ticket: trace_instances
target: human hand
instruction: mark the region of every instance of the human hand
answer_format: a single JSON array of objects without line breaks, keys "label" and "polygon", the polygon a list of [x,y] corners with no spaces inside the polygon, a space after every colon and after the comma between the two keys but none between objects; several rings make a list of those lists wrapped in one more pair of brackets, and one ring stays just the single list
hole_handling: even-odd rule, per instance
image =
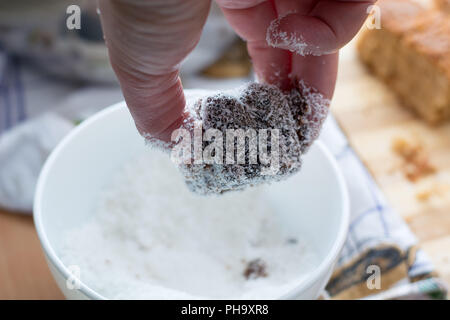
[{"label": "human hand", "polygon": [[[164,141],[170,141],[172,131],[181,126],[185,116],[183,112],[185,105],[183,90],[179,77],[179,64],[195,46],[198,41],[209,10],[210,0],[100,0],[101,19],[112,65],[119,79],[125,99],[140,132]],[[356,34],[367,15],[367,7],[376,1],[350,0],[346,1],[334,0],[217,0],[228,20],[240,36],[247,40],[256,73],[260,81],[276,85],[282,89],[287,90],[298,85],[297,80],[302,80],[309,86],[314,88],[326,98],[332,98],[336,78],[338,56],[336,52]]]},{"label": "human hand", "polygon": [[328,99],[332,98],[336,80],[338,60],[338,50],[353,38],[367,17],[367,8],[377,1],[349,0],[345,1],[337,0],[216,0],[221,7],[227,19],[239,35],[247,41],[248,50],[253,62],[255,71],[260,81],[276,85],[282,89],[287,90],[298,85],[295,81],[302,80],[309,86],[314,88]]}]

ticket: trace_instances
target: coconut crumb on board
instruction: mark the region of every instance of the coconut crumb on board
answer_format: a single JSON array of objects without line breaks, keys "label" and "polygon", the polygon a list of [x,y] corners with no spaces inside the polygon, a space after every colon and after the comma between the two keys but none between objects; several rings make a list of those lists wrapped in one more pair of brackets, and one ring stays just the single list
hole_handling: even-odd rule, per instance
[{"label": "coconut crumb on board", "polygon": [[450,190],[450,185],[439,182],[435,182],[430,186],[428,186],[416,193],[416,199],[420,202],[428,202],[433,198],[438,197],[445,198],[447,194]]},{"label": "coconut crumb on board", "polygon": [[426,189],[421,191],[416,194],[416,198],[421,202],[426,202],[435,194],[434,190],[430,189]]},{"label": "coconut crumb on board", "polygon": [[423,143],[417,142],[414,143],[406,139],[402,138],[395,138],[392,142],[392,148],[393,152],[401,158],[403,162],[401,168],[404,175],[408,180],[412,182],[416,182],[420,179],[433,174],[436,173],[436,168],[431,163],[424,147]]}]

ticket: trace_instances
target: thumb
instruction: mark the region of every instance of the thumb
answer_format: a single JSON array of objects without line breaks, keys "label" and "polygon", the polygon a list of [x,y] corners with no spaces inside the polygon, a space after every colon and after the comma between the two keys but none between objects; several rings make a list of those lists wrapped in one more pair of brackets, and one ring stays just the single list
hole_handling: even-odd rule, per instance
[{"label": "thumb", "polygon": [[200,37],[201,31],[209,11],[210,0],[154,0],[150,1],[132,0],[100,0],[99,4],[103,29],[111,63],[120,83],[126,102],[135,121],[136,126],[140,133],[168,142],[174,129],[180,127],[184,119],[185,99],[181,82],[179,76],[179,66],[182,61],[196,45]]},{"label": "thumb", "polygon": [[358,31],[368,15],[368,9],[376,0],[353,0],[351,1],[319,1],[308,14],[298,13],[294,11],[280,17],[272,22],[267,30],[266,39],[269,45],[278,48],[288,50],[302,56],[309,55],[321,55],[334,53],[351,40]]}]

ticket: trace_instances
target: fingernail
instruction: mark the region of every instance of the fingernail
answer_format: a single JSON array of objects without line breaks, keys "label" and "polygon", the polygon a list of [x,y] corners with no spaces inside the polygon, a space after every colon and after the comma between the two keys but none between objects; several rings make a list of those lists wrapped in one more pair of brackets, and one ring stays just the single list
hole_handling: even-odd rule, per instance
[{"label": "fingernail", "polygon": [[289,32],[283,29],[283,21],[290,16],[293,12],[278,18],[272,21],[269,26],[266,33],[266,42],[271,46],[275,48],[285,49],[302,56],[311,55],[315,55],[320,51],[316,48],[308,44],[300,34]]}]

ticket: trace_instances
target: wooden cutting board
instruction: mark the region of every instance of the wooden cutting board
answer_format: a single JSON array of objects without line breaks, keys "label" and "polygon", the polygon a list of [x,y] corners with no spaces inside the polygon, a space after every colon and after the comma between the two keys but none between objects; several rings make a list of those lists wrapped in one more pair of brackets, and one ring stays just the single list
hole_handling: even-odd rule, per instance
[{"label": "wooden cutting board", "polygon": [[5,299],[63,299],[63,296],[52,277],[45,261],[44,255],[34,228],[32,217],[20,214],[7,212],[0,209],[0,300]]},{"label": "wooden cutting board", "polygon": [[[356,54],[355,40],[342,50],[337,86],[332,106],[332,111],[356,152],[369,169],[390,203],[409,225],[418,238],[422,246],[432,259],[442,277],[450,284],[450,123],[436,127],[431,127],[416,117],[414,113],[402,106],[388,87],[370,74],[359,61]],[[410,181],[404,174],[405,160],[394,150],[393,145],[400,140],[404,140],[414,147],[420,147],[429,164],[435,169],[435,173],[424,176],[416,181]]]}]

